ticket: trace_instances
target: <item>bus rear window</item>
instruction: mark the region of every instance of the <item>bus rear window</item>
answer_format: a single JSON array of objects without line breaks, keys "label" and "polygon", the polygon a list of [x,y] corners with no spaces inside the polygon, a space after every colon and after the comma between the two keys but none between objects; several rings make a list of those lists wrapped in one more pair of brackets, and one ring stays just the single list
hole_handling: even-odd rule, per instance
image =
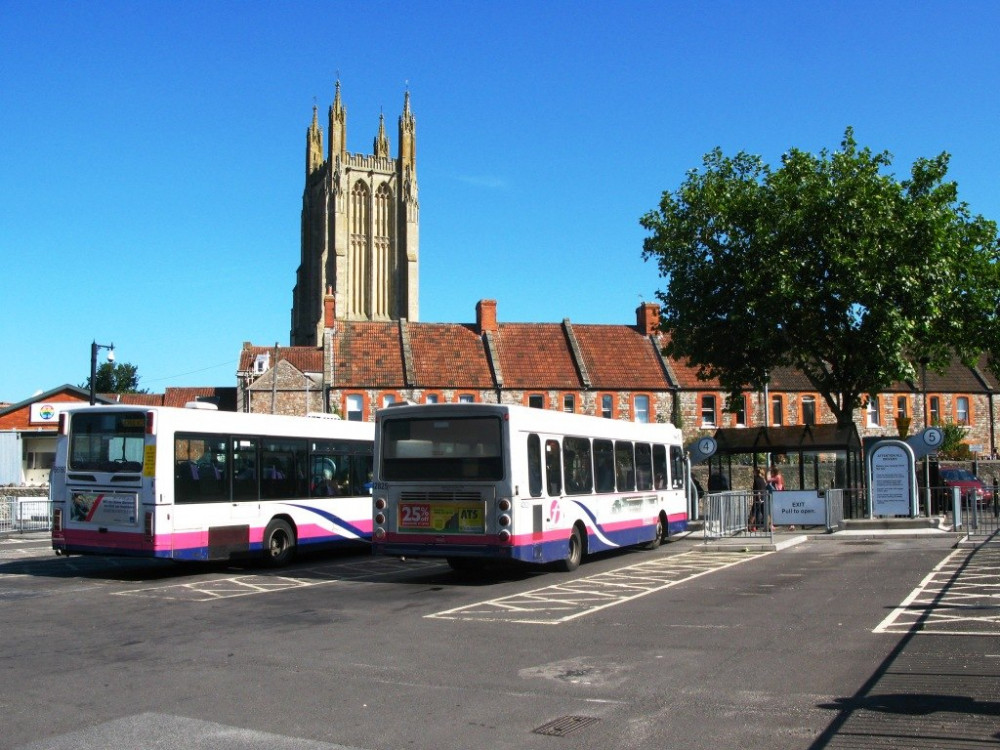
[{"label": "bus rear window", "polygon": [[477,481],[496,481],[503,478],[503,466],[501,420],[496,417],[469,417],[465,418],[390,419],[384,420],[381,447],[382,478],[389,481],[427,480],[431,481],[463,479]]},{"label": "bus rear window", "polygon": [[145,431],[145,413],[136,411],[90,413],[84,412],[72,414],[70,423],[68,469],[78,471],[123,472],[136,472],[141,470],[142,466]]}]

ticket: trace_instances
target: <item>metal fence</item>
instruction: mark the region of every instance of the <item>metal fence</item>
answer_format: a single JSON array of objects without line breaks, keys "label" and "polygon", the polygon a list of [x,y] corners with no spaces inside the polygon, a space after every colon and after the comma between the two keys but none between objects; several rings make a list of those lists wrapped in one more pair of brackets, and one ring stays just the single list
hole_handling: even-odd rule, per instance
[{"label": "metal fence", "polygon": [[0,496],[0,534],[22,533],[36,531],[47,531],[51,529],[52,511],[49,498],[38,497]]},{"label": "metal fence", "polygon": [[732,537],[773,538],[773,526],[770,522],[771,514],[770,493],[759,494],[752,491],[729,491],[706,494],[703,501],[705,515],[703,528],[706,540]]},{"label": "metal fence", "polygon": [[1000,500],[995,491],[988,497],[984,497],[974,490],[963,491],[958,488],[951,488],[951,496],[952,508],[951,512],[953,528],[957,531],[965,533],[970,542],[979,543],[990,542],[1000,543]]},{"label": "metal fence", "polygon": [[[731,491],[707,494],[703,499],[704,517],[704,536],[706,540],[726,538],[754,538],[772,541],[776,527],[773,523],[773,499],[771,493],[756,493],[752,491]],[[845,508],[857,502],[858,490],[828,490],[822,494],[825,506],[824,531],[830,531],[844,527]],[[796,528],[789,525],[789,530]]]}]

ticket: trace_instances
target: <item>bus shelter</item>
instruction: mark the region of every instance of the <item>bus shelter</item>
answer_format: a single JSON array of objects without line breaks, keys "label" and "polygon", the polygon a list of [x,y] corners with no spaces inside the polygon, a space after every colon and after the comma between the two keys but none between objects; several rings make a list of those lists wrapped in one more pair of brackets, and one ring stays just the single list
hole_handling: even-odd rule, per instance
[{"label": "bus shelter", "polygon": [[765,472],[770,465],[777,465],[783,476],[785,488],[798,490],[857,489],[864,484],[861,441],[854,425],[845,426],[824,424],[792,426],[748,428],[721,428],[716,431],[714,437],[717,443],[716,453],[708,460],[709,475],[721,475],[730,489],[742,489],[751,486],[754,468],[762,468]]}]

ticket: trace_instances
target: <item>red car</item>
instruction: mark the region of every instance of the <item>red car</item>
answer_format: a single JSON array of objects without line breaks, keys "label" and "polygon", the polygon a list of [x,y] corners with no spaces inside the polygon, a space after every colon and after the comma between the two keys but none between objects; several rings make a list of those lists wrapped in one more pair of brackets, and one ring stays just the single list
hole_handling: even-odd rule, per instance
[{"label": "red car", "polygon": [[949,490],[954,487],[959,487],[964,498],[970,491],[974,491],[978,500],[981,505],[990,504],[993,499],[993,492],[986,484],[966,468],[942,467],[939,471],[941,484]]}]

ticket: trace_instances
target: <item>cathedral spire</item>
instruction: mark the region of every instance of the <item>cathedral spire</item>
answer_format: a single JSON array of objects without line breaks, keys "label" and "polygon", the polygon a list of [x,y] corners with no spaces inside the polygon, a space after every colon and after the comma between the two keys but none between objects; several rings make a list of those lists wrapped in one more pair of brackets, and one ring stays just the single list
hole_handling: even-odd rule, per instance
[{"label": "cathedral spire", "polygon": [[410,97],[408,89],[405,93],[403,111],[399,118],[399,157],[400,165],[404,171],[415,172],[415,119],[410,108]]},{"label": "cathedral spire", "polygon": [[335,99],[329,110],[329,158],[332,163],[338,156],[342,157],[346,156],[346,110],[341,101],[341,86],[338,78],[335,85]]},{"label": "cathedral spire", "polygon": [[385,131],[384,120],[384,114],[380,112],[379,128],[378,133],[373,143],[374,155],[379,158],[389,158],[389,142]]},{"label": "cathedral spire", "polygon": [[306,171],[307,177],[321,167],[323,162],[323,135],[322,130],[318,124],[318,107],[314,104],[312,121],[307,131],[306,166]]}]

